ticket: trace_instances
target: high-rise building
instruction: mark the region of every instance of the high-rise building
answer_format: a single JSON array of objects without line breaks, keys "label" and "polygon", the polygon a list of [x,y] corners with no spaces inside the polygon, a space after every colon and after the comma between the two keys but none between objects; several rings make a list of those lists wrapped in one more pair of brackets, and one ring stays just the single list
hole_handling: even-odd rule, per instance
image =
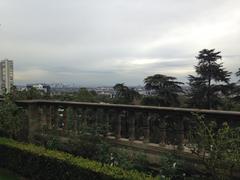
[{"label": "high-rise building", "polygon": [[5,59],[0,62],[0,85],[1,93],[6,92],[10,92],[11,88],[12,87],[14,82],[13,79],[13,61],[11,60]]}]

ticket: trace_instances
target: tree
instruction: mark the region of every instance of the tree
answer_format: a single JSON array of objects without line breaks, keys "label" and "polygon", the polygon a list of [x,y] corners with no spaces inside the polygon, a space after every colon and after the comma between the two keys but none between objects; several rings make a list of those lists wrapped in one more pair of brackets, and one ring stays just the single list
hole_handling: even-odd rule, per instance
[{"label": "tree", "polygon": [[[196,58],[199,61],[197,66],[195,66],[195,71],[196,69],[197,76],[189,75],[189,79],[190,91],[189,95],[190,97],[190,104],[196,106],[194,107],[213,109],[211,108],[218,106],[220,99],[218,94],[223,93],[222,88],[223,90],[223,84],[227,85],[229,83],[231,72],[226,71],[223,67],[223,63],[218,63],[217,61],[221,59],[223,57],[219,54],[222,52],[215,52],[215,49],[203,49]],[[199,98],[201,98],[201,102],[199,104],[195,101]]]},{"label": "tree", "polygon": [[240,67],[236,73],[236,76],[240,77]]},{"label": "tree", "polygon": [[140,94],[132,88],[131,89],[124,85],[124,83],[120,83],[116,84],[113,88],[116,94],[115,93],[115,98],[117,103],[127,104],[131,103],[136,99],[140,98]]},{"label": "tree", "polygon": [[[141,96],[134,88],[130,88],[129,90],[128,88],[128,93],[129,99],[131,102],[132,104],[134,100],[138,100],[142,97]],[[134,103],[136,103],[135,101]]]},{"label": "tree", "polygon": [[[234,94],[233,99],[234,102],[239,103],[240,99],[240,87],[239,82],[240,84],[240,79],[239,79],[235,86],[233,94]],[[236,73],[236,76],[240,78],[240,67]]]},{"label": "tree", "polygon": [[12,86],[10,92],[11,93],[6,93],[4,94],[9,94],[10,97],[14,100],[24,100],[41,99],[50,99],[51,97],[50,93],[48,92],[46,92],[42,90],[38,90],[37,88],[33,87],[22,90],[18,90],[16,86]]},{"label": "tree", "polygon": [[6,94],[4,95],[4,99],[0,104],[0,134],[6,136],[13,138],[17,138],[21,139],[26,134],[20,134],[23,133],[24,126],[27,124],[24,122],[25,118],[24,114],[25,114],[23,110],[15,104],[10,94]]},{"label": "tree", "polygon": [[116,92],[115,97],[119,98],[123,98],[127,96],[128,87],[123,84],[125,83],[117,83],[113,88],[115,92]]},{"label": "tree", "polygon": [[31,88],[24,92],[26,92],[26,98],[29,99],[41,99],[42,97],[42,92],[37,89],[33,87]]},{"label": "tree", "polygon": [[146,90],[150,90],[154,92],[154,94],[158,97],[159,105],[164,106],[174,106],[179,105],[178,94],[179,93],[183,92],[183,91],[180,85],[184,83],[180,82],[178,82],[175,77],[167,76],[160,74],[156,74],[152,76],[149,76],[146,78],[144,80]]},{"label": "tree", "polygon": [[96,97],[97,95],[95,91],[89,91],[85,88],[80,88],[78,92],[74,95],[74,100],[78,101],[87,102],[96,102]]},{"label": "tree", "polygon": [[240,140],[239,142],[240,135],[240,131],[239,127],[230,127],[228,123],[224,122],[222,125],[218,124],[214,121],[205,120],[207,119],[202,115],[194,114],[195,117],[192,126],[190,130],[188,140],[189,138],[189,142],[187,145],[190,149],[192,153],[198,157],[201,161],[204,168],[202,170],[206,173],[210,175],[214,179],[234,179],[234,170],[236,171],[239,166],[240,160]]},{"label": "tree", "polygon": [[189,91],[188,95],[190,98],[188,102],[188,103],[190,106],[191,107],[206,107],[206,102],[204,98],[202,98],[206,96],[207,89],[206,82],[204,79],[204,78],[192,76],[193,75],[189,75],[188,80],[189,78],[190,92]]}]

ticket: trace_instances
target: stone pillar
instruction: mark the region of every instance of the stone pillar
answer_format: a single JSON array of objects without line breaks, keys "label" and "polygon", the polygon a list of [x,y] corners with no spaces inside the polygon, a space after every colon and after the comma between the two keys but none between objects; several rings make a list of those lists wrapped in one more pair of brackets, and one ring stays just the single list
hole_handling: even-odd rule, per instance
[{"label": "stone pillar", "polygon": [[44,125],[42,126],[47,125],[47,115],[48,117],[47,109],[47,105],[44,104],[42,107],[41,121],[41,124]]},{"label": "stone pillar", "polygon": [[104,123],[104,129],[103,134],[105,137],[109,135],[110,134],[109,130],[110,132],[110,110],[106,109],[105,109],[101,112],[103,112],[103,117],[102,115],[103,120],[102,123]]},{"label": "stone pillar", "polygon": [[117,118],[117,125],[116,134],[116,138],[119,139],[121,138],[121,129],[122,131],[121,125],[122,113],[121,115],[122,111],[121,110],[117,110],[116,112]]},{"label": "stone pillar", "polygon": [[94,121],[93,124],[95,128],[98,128],[98,124],[100,124],[100,126],[101,126],[100,122],[101,124],[100,120],[101,122],[101,114],[100,116],[101,112],[101,109],[97,108],[94,108],[94,112],[95,118],[92,120]]},{"label": "stone pillar", "polygon": [[160,120],[160,144],[161,146],[165,145],[166,141],[165,143],[166,139],[166,118],[165,117],[161,117]]},{"label": "stone pillar", "polygon": [[133,111],[129,111],[128,113],[129,127],[129,139],[130,141],[134,141],[135,139],[135,112]]},{"label": "stone pillar", "polygon": [[48,133],[47,132],[49,128],[50,120],[50,107],[48,105],[44,104],[42,107],[41,123],[44,133]]},{"label": "stone pillar", "polygon": [[151,117],[149,113],[147,111],[145,114],[144,123],[143,121],[144,127],[144,143],[149,143],[150,131],[150,123]]},{"label": "stone pillar", "polygon": [[178,120],[177,125],[178,123],[177,129],[178,127],[177,132],[177,149],[181,151],[184,150],[184,126],[183,119],[182,115],[177,115],[178,117],[177,122]]},{"label": "stone pillar", "polygon": [[81,107],[81,126],[84,126],[82,125],[86,126],[87,124],[87,120],[86,113],[87,109],[83,107],[82,109]]},{"label": "stone pillar", "polygon": [[72,116],[73,120],[72,119],[73,122],[73,134],[76,134],[74,135],[78,134],[78,109],[75,107],[72,108],[73,118]]},{"label": "stone pillar", "polygon": [[49,129],[56,129],[57,128],[56,117],[56,107],[54,105],[50,105],[50,109],[49,120],[50,118],[49,125]]},{"label": "stone pillar", "polygon": [[30,142],[34,142],[34,132],[35,134],[38,130],[39,132],[40,126],[40,114],[38,105],[35,103],[33,103],[28,105],[28,141]]},{"label": "stone pillar", "polygon": [[63,109],[64,107],[63,116],[63,125],[62,125],[64,133],[67,133],[68,131],[68,107],[64,106]]}]

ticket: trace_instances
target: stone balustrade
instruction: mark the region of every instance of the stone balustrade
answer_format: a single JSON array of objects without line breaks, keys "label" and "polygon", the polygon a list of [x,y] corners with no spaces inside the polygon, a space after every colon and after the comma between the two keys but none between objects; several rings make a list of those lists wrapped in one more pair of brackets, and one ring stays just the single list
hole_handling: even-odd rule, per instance
[{"label": "stone balustrade", "polygon": [[194,114],[199,114],[204,115],[206,121],[215,120],[219,125],[227,121],[232,126],[239,126],[240,122],[240,112],[194,109],[180,108],[143,106],[129,105],[122,105],[99,103],[73,102],[65,101],[39,100],[23,100],[21,101],[16,101],[17,104],[27,109],[28,120],[29,138],[31,140],[36,132],[43,132],[47,133],[53,130],[58,131],[60,136],[76,136],[86,127],[91,126],[96,128],[101,127],[103,136],[115,142],[121,142],[126,145],[136,147],[144,147],[151,146],[157,148],[157,152],[160,148],[173,149],[180,151],[186,151],[186,145],[188,142],[188,132],[194,128],[194,123],[196,119]]}]

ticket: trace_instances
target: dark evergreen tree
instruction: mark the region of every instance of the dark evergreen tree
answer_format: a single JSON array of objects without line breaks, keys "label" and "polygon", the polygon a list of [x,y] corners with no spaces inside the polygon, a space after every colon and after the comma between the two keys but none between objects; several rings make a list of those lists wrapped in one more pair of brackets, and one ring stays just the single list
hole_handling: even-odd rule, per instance
[{"label": "dark evergreen tree", "polygon": [[229,83],[231,72],[226,71],[223,67],[223,63],[218,63],[218,61],[223,57],[219,54],[222,52],[215,52],[215,49],[203,49],[196,58],[199,61],[197,66],[195,66],[195,71],[196,69],[197,76],[189,75],[189,83],[190,87],[189,98],[190,96],[189,102],[191,106],[201,108],[206,108],[210,109],[215,108],[219,105],[221,98],[220,100],[220,95],[224,93],[224,87],[229,84]]},{"label": "dark evergreen tree", "polygon": [[[236,73],[236,76],[240,77],[240,67]],[[240,82],[240,79],[239,80]]]},{"label": "dark evergreen tree", "polygon": [[126,98],[127,97],[128,87],[123,84],[125,83],[117,83],[113,88],[115,92],[115,97],[118,98]]},{"label": "dark evergreen tree", "polygon": [[233,95],[234,93],[233,98],[234,102],[239,103],[240,102],[240,67],[236,73],[236,76],[239,77],[239,79],[235,86],[234,91],[234,92]]},{"label": "dark evergreen tree", "polygon": [[117,84],[113,87],[115,92],[115,103],[125,104],[129,104],[133,102],[136,99],[140,98],[140,94],[132,88],[128,88],[128,87],[123,84],[125,83],[119,83]]},{"label": "dark evergreen tree", "polygon": [[76,93],[74,93],[74,95],[73,100],[85,102],[96,102],[96,97],[97,95],[95,91],[89,91],[85,88],[80,88],[78,92]]},{"label": "dark evergreen tree", "polygon": [[[183,84],[182,82],[178,82],[175,77],[167,76],[160,74],[155,74],[157,75],[150,76],[146,78],[145,79],[144,81],[146,90],[150,90],[153,91],[153,94],[158,97],[158,105],[163,106],[177,106],[179,105],[178,94],[183,92],[182,87],[179,85]],[[144,100],[145,104],[149,105],[149,104],[146,100],[146,99]],[[155,101],[153,105],[157,105]]]},{"label": "dark evergreen tree", "polygon": [[206,107],[206,100],[202,97],[206,97],[207,88],[206,81],[205,79],[201,77],[196,77],[191,75],[190,74],[188,78],[189,80],[190,90],[188,94],[188,95],[190,98],[188,103],[190,107]]}]

